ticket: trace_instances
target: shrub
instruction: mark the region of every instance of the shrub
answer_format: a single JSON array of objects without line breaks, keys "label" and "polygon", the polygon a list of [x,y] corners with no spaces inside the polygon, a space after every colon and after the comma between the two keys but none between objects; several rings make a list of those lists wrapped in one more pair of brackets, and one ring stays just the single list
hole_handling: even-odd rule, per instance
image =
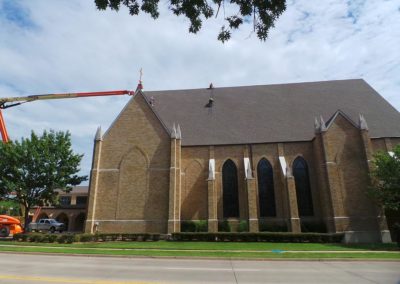
[{"label": "shrub", "polygon": [[98,241],[116,241],[120,239],[121,239],[121,234],[112,234],[98,233],[100,234],[96,234],[97,240]]},{"label": "shrub", "polygon": [[181,224],[181,231],[184,232],[195,232],[196,230],[196,226],[194,222],[195,221],[182,221]]},{"label": "shrub", "polygon": [[98,233],[93,235],[91,234],[87,234],[77,235],[77,239],[81,242],[89,242],[91,241],[98,242],[125,241],[156,241],[160,240],[160,234],[138,233],[140,234],[108,234]]},{"label": "shrub", "polygon": [[74,242],[76,242],[77,238],[76,235],[72,234],[67,234],[65,235],[60,235],[62,236],[58,237],[57,242],[60,243],[65,243],[70,244]]},{"label": "shrub", "polygon": [[286,224],[281,224],[283,225],[277,224],[272,224],[272,225],[265,223],[267,222],[261,222],[260,220],[259,227],[260,232],[288,232],[288,228],[287,228]]},{"label": "shrub", "polygon": [[94,238],[92,234],[82,234],[77,237],[79,237],[79,241],[82,242],[92,242]]},{"label": "shrub", "polygon": [[161,236],[158,234],[152,234],[152,241],[159,241]]},{"label": "shrub", "polygon": [[239,223],[237,231],[240,232],[248,232],[249,230],[249,226],[248,221],[244,220],[241,220]]},{"label": "shrub", "polygon": [[121,240],[124,241],[136,241],[138,236],[137,234],[121,234]]},{"label": "shrub", "polygon": [[326,233],[327,231],[325,224],[323,222],[307,221],[301,221],[301,231],[307,233],[307,232],[314,233]]},{"label": "shrub", "polygon": [[58,238],[58,236],[53,234],[49,235],[43,235],[43,238],[41,240],[42,243],[54,243]]},{"label": "shrub", "polygon": [[83,234],[79,236],[79,241],[82,242],[93,242],[94,240],[94,238],[92,234]]},{"label": "shrub", "polygon": [[218,222],[218,231],[221,232],[231,232],[231,227],[228,221],[226,220]]},{"label": "shrub", "polygon": [[49,234],[51,235],[47,235],[47,239],[49,243],[54,243],[58,238],[58,236],[54,234]]},{"label": "shrub", "polygon": [[196,221],[182,221],[181,224],[181,232],[207,232],[208,230],[208,224],[207,220],[200,220]]},{"label": "shrub", "polygon": [[18,241],[24,242],[28,241],[29,236],[28,234],[20,233],[21,234],[17,234],[13,235],[13,240]]},{"label": "shrub", "polygon": [[44,242],[44,236],[41,234],[31,234],[29,237],[29,241],[32,242]]},{"label": "shrub", "polygon": [[208,221],[206,220],[198,220],[200,221],[195,221],[196,231],[197,232],[207,232],[208,230]]}]

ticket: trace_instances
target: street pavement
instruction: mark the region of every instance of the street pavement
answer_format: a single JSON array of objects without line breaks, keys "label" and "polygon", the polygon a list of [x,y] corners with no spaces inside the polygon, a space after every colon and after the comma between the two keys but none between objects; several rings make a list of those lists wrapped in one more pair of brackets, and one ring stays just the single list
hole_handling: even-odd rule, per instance
[{"label": "street pavement", "polygon": [[0,253],[0,283],[58,283],[123,284],[195,283],[400,283],[400,262],[368,261],[248,261],[177,259],[128,258],[117,257],[73,256],[23,254]]}]

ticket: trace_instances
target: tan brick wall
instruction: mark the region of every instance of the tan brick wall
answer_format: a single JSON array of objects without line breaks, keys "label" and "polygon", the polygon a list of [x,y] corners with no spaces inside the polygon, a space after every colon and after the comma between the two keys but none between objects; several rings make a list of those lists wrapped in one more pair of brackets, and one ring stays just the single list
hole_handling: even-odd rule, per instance
[{"label": "tan brick wall", "polygon": [[128,104],[104,136],[102,144],[102,153],[100,159],[100,167],[94,220],[99,222],[99,231],[104,232],[167,232],[170,153],[170,140],[169,136],[141,94],[137,94]]},{"label": "tan brick wall", "polygon": [[333,218],[334,214],[332,206],[332,196],[330,193],[329,182],[328,184],[327,168],[325,158],[325,154],[322,135],[318,133],[313,141],[314,161],[315,177],[317,184],[317,189],[319,193],[320,198],[319,203],[320,201],[321,216],[328,232],[336,232],[336,230]]},{"label": "tan brick wall", "polygon": [[208,217],[208,209],[207,205],[208,201],[208,186],[207,181],[208,173],[209,151],[208,147],[182,147],[182,173],[181,220],[206,220]]},{"label": "tan brick wall", "polygon": [[119,171],[103,171],[99,173],[99,182],[98,180],[99,185],[97,191],[95,219],[108,220],[112,220],[116,218],[117,198],[118,191]]},{"label": "tan brick wall", "polygon": [[341,195],[342,199],[335,200],[332,202],[342,202],[344,209],[344,216],[334,216],[341,218],[341,226],[337,229],[342,230],[377,230],[377,224],[376,218],[377,214],[376,209],[371,201],[366,194],[366,190],[369,183],[368,170],[368,165],[366,159],[365,152],[360,130],[354,126],[345,118],[341,115],[338,116],[326,134],[327,142],[328,146],[327,151],[328,160],[337,164],[339,171],[338,176],[332,177],[335,182],[339,184],[342,190]]},{"label": "tan brick wall", "polygon": [[371,139],[371,143],[372,143],[373,150],[375,153],[379,151],[385,151],[386,149],[385,141],[384,138],[379,138],[377,139]]}]

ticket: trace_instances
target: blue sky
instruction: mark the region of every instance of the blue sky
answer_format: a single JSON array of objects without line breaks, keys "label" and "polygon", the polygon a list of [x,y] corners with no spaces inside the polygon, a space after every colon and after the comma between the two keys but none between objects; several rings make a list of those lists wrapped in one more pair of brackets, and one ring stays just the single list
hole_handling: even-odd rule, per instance
[{"label": "blue sky", "polygon": [[[139,71],[142,67],[145,90],[196,88],[207,87],[211,81],[216,87],[358,78],[363,78],[399,111],[400,108],[400,1],[358,0],[349,1],[329,0],[323,1],[289,0],[287,10],[276,23],[266,42],[260,42],[252,32],[252,22],[246,22],[227,44],[222,44],[215,39],[222,23],[221,17],[204,23],[203,28],[198,35],[187,34],[188,21],[173,15],[167,10],[166,2],[161,2],[161,17],[156,22],[146,15],[131,17],[124,8],[118,13],[112,11],[98,12],[93,1],[69,0],[0,0],[0,96],[4,97],[47,93],[97,91],[120,89],[136,89]],[[72,134],[74,151],[86,154],[82,164],[82,172],[88,174],[90,170],[93,138],[97,127],[107,128],[129,99],[128,97],[113,97],[72,100],[36,102],[5,110],[4,114],[10,136],[15,139],[28,136],[31,130],[41,132],[45,129],[70,130]]]},{"label": "blue sky", "polygon": [[1,7],[0,8],[0,14],[2,19],[6,20],[6,21],[15,25],[22,28],[27,29],[34,27],[34,23],[31,20],[29,16],[29,11],[22,5],[20,1],[8,0],[4,0],[0,2]]}]

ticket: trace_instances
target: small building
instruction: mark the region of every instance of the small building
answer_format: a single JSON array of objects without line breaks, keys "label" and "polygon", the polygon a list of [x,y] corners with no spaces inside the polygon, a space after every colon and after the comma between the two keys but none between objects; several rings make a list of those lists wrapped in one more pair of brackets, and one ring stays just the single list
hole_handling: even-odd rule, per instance
[{"label": "small building", "polygon": [[221,224],[228,223],[234,231],[240,222],[248,222],[250,232],[281,230],[292,232],[346,232],[346,242],[371,241],[389,241],[390,237],[385,216],[367,196],[366,190],[370,182],[369,176],[373,154],[380,150],[389,151],[400,142],[400,113],[363,80],[340,80],[322,82],[219,88],[211,87],[202,89],[146,92],[139,90],[122,111],[104,135],[98,130],[95,138],[93,164],[90,180],[90,189],[86,232],[130,233],[141,232],[168,233],[179,232],[184,221],[207,220],[209,232],[221,231]]},{"label": "small building", "polygon": [[58,204],[48,206],[44,206],[39,209],[37,208],[32,208],[29,214],[33,217],[35,213],[37,214],[36,219],[37,220],[44,218],[51,218],[63,223],[66,225],[67,231],[76,232],[81,232],[84,230],[84,226],[86,218],[87,205],[88,201],[88,186],[75,186],[71,191],[67,193],[61,190],[57,190],[59,194]]}]

